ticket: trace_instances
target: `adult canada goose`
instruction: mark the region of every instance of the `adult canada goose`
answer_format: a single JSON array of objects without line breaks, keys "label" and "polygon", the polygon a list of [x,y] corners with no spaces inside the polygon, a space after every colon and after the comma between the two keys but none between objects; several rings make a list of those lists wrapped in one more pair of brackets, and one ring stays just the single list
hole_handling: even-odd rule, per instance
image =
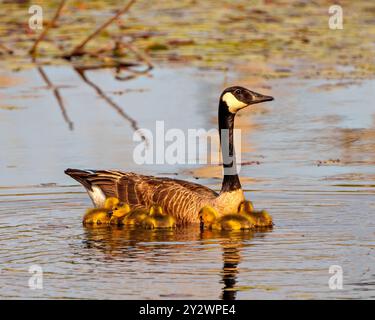
[{"label": "adult canada goose", "polygon": [[186,181],[162,177],[147,176],[130,172],[125,172],[114,170],[90,170],[68,169],[65,172],[84,186],[95,205],[101,207],[107,197],[115,197],[128,204],[133,208],[143,208],[147,209],[154,205],[160,205],[166,214],[173,215],[179,225],[189,223],[199,223],[199,210],[206,205],[210,205],[221,214],[237,212],[239,204],[245,200],[236,168],[233,140],[233,132],[235,115],[239,110],[254,104],[273,100],[272,97],[263,95],[238,86],[233,86],[224,90],[220,97],[218,112],[218,119],[220,139],[222,153],[224,174],[221,191],[218,193],[204,186]]}]

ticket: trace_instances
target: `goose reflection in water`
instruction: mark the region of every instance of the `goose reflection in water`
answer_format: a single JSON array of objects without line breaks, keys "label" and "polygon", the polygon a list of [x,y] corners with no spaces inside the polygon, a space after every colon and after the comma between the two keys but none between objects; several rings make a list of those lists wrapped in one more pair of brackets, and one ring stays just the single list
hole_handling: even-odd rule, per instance
[{"label": "goose reflection in water", "polygon": [[235,300],[237,291],[236,288],[236,283],[238,271],[238,265],[240,261],[240,252],[238,243],[234,243],[231,245],[223,245],[223,265],[222,280],[224,284],[222,295],[222,300]]},{"label": "goose reflection in water", "polygon": [[[182,255],[186,254],[192,257],[186,259],[191,261],[197,258],[201,258],[205,251],[212,251],[213,245],[220,245],[222,252],[222,267],[219,272],[222,289],[218,298],[225,300],[235,300],[237,297],[238,287],[237,280],[239,273],[238,267],[241,261],[241,254],[243,250],[248,250],[251,245],[251,240],[256,233],[258,237],[260,233],[253,231],[215,231],[207,230],[201,231],[199,226],[191,225],[192,226],[168,230],[147,230],[108,226],[98,227],[89,226],[85,227],[85,231],[84,248],[95,251],[89,253],[89,259],[101,260],[105,262],[115,261],[116,262],[126,262],[128,267],[133,263],[172,263],[175,261],[183,259]],[[193,247],[195,252],[186,253],[185,248],[194,241],[197,245]],[[261,237],[267,235],[263,231],[269,232],[273,229],[263,229]],[[193,248],[189,245],[190,250]]]},{"label": "goose reflection in water", "polygon": [[[238,290],[237,279],[239,272],[238,267],[241,261],[241,252],[244,250],[248,250],[251,245],[251,240],[255,235],[255,230],[237,231],[214,231],[206,230],[202,233],[202,237],[207,240],[218,239],[222,250],[222,259],[223,263],[221,273],[221,284],[223,285],[220,297],[223,300],[236,300]],[[272,231],[272,228],[262,228],[262,236],[267,232]]]}]

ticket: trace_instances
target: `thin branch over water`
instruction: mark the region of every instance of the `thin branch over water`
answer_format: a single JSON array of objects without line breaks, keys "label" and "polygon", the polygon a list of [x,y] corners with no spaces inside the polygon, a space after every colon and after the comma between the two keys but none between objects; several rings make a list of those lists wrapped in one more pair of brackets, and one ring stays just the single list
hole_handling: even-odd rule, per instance
[{"label": "thin branch over water", "polygon": [[104,99],[107,103],[117,111],[120,115],[122,117],[129,122],[133,130],[137,132],[141,137],[144,142],[145,142],[146,146],[148,145],[148,141],[146,137],[141,133],[137,123],[135,120],[122,110],[123,109],[119,106],[111,99],[106,95],[102,89],[88,78],[85,73],[86,69],[82,67],[74,67],[74,69],[80,77],[84,82],[95,90],[100,97]]},{"label": "thin branch over water", "polygon": [[70,54],[65,56],[65,58],[70,58],[74,56],[81,55],[83,54],[83,50],[87,43],[90,41],[102,31],[112,23],[123,14],[129,10],[131,6],[135,3],[136,0],[130,0],[127,4],[112,17],[109,19],[99,27],[83,41],[78,45],[74,48]]},{"label": "thin branch over water", "polygon": [[122,46],[127,48],[135,54],[135,55],[146,63],[148,67],[148,70],[150,70],[154,67],[152,62],[150,56],[144,52],[139,51],[135,46],[129,43],[122,41],[118,43],[120,47]]},{"label": "thin branch over water", "polygon": [[0,43],[0,49],[4,51],[8,54],[12,54],[14,53],[13,50],[4,45],[5,44]]},{"label": "thin branch over water", "polygon": [[68,124],[69,130],[73,130],[74,128],[74,124],[70,119],[68,115],[62,98],[59,91],[59,88],[52,83],[43,69],[41,65],[37,65],[37,69],[39,73],[45,82],[47,86],[48,89],[52,89],[54,95],[57,101],[61,111],[63,117],[65,122]]},{"label": "thin branch over water", "polygon": [[37,48],[40,42],[44,39],[47,34],[49,30],[55,23],[58,19],[64,6],[66,2],[66,0],[62,0],[59,5],[59,6],[56,11],[54,16],[50,23],[45,27],[43,31],[38,38],[37,38],[32,47],[29,51],[29,54],[34,55],[35,55],[36,51]]}]

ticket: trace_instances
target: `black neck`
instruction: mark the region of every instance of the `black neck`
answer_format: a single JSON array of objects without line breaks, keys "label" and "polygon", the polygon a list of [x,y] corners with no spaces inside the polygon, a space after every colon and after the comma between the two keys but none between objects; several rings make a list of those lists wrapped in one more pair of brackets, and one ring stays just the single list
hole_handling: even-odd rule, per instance
[{"label": "black neck", "polygon": [[236,164],[235,159],[235,153],[233,139],[233,134],[234,122],[235,114],[231,113],[228,109],[225,102],[220,100],[218,117],[219,121],[219,130],[220,140],[222,155],[224,176],[222,186],[221,192],[233,191],[241,188],[241,186],[237,172]]}]

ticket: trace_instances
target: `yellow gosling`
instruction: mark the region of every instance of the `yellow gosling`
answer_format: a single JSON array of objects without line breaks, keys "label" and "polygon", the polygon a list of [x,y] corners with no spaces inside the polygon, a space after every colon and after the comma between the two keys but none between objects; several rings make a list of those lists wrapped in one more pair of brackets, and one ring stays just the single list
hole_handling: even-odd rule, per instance
[{"label": "yellow gosling", "polygon": [[244,201],[240,203],[242,204],[239,205],[238,212],[242,214],[249,213],[254,211],[254,207],[252,202],[247,200]]},{"label": "yellow gosling", "polygon": [[201,228],[207,229],[218,230],[239,230],[252,229],[254,226],[245,215],[240,214],[236,213],[232,214],[227,214],[219,217],[217,210],[210,206],[205,206],[200,210],[199,215],[201,223]]},{"label": "yellow gosling", "polygon": [[210,206],[206,206],[202,208],[201,209],[199,213],[200,225],[201,229],[210,229],[212,226],[215,221],[216,223],[217,217],[218,219],[218,214],[217,210]]},{"label": "yellow gosling", "polygon": [[252,224],[256,227],[269,227],[273,226],[273,221],[271,215],[265,210],[254,210],[254,208],[251,202],[249,201],[243,201],[240,205],[238,210],[240,214],[246,216]]},{"label": "yellow gosling", "polygon": [[114,210],[118,207],[120,202],[119,199],[118,199],[114,197],[110,197],[105,200],[104,209],[110,210]]},{"label": "yellow gosling", "polygon": [[256,210],[258,211],[254,211],[248,214],[248,218],[250,218],[250,220],[255,226],[256,227],[271,227],[274,225],[273,220],[270,214],[265,210]]},{"label": "yellow gosling", "polygon": [[91,224],[109,224],[111,219],[112,213],[112,211],[118,208],[120,202],[117,198],[113,197],[110,197],[105,200],[104,207],[100,208],[88,209],[84,217],[83,218],[83,223],[84,225]]},{"label": "yellow gosling", "polygon": [[236,213],[234,214],[228,214],[224,215],[218,219],[217,220],[217,221],[212,224],[212,229],[215,230],[228,230],[226,231],[235,230],[247,230],[252,229],[255,227],[254,226],[249,220],[246,216]]},{"label": "yellow gosling", "polygon": [[159,206],[152,206],[150,210],[149,214],[144,220],[142,224],[143,227],[147,229],[162,228],[175,228],[176,226],[176,221],[174,217],[163,212],[162,208]]},{"label": "yellow gosling", "polygon": [[101,208],[96,208],[94,209],[88,209],[84,217],[83,218],[83,223],[84,225],[93,224],[108,224],[110,220],[111,215],[108,211],[108,210]]},{"label": "yellow gosling", "polygon": [[128,226],[134,226],[141,225],[144,219],[148,217],[149,213],[149,211],[145,209],[137,208],[139,209],[133,209],[121,219],[119,219],[119,224],[125,225]]},{"label": "yellow gosling", "polygon": [[112,215],[110,219],[110,224],[119,225],[123,224],[122,222],[125,217],[131,212],[130,206],[128,204],[124,204],[124,205],[118,207],[112,210]]}]

